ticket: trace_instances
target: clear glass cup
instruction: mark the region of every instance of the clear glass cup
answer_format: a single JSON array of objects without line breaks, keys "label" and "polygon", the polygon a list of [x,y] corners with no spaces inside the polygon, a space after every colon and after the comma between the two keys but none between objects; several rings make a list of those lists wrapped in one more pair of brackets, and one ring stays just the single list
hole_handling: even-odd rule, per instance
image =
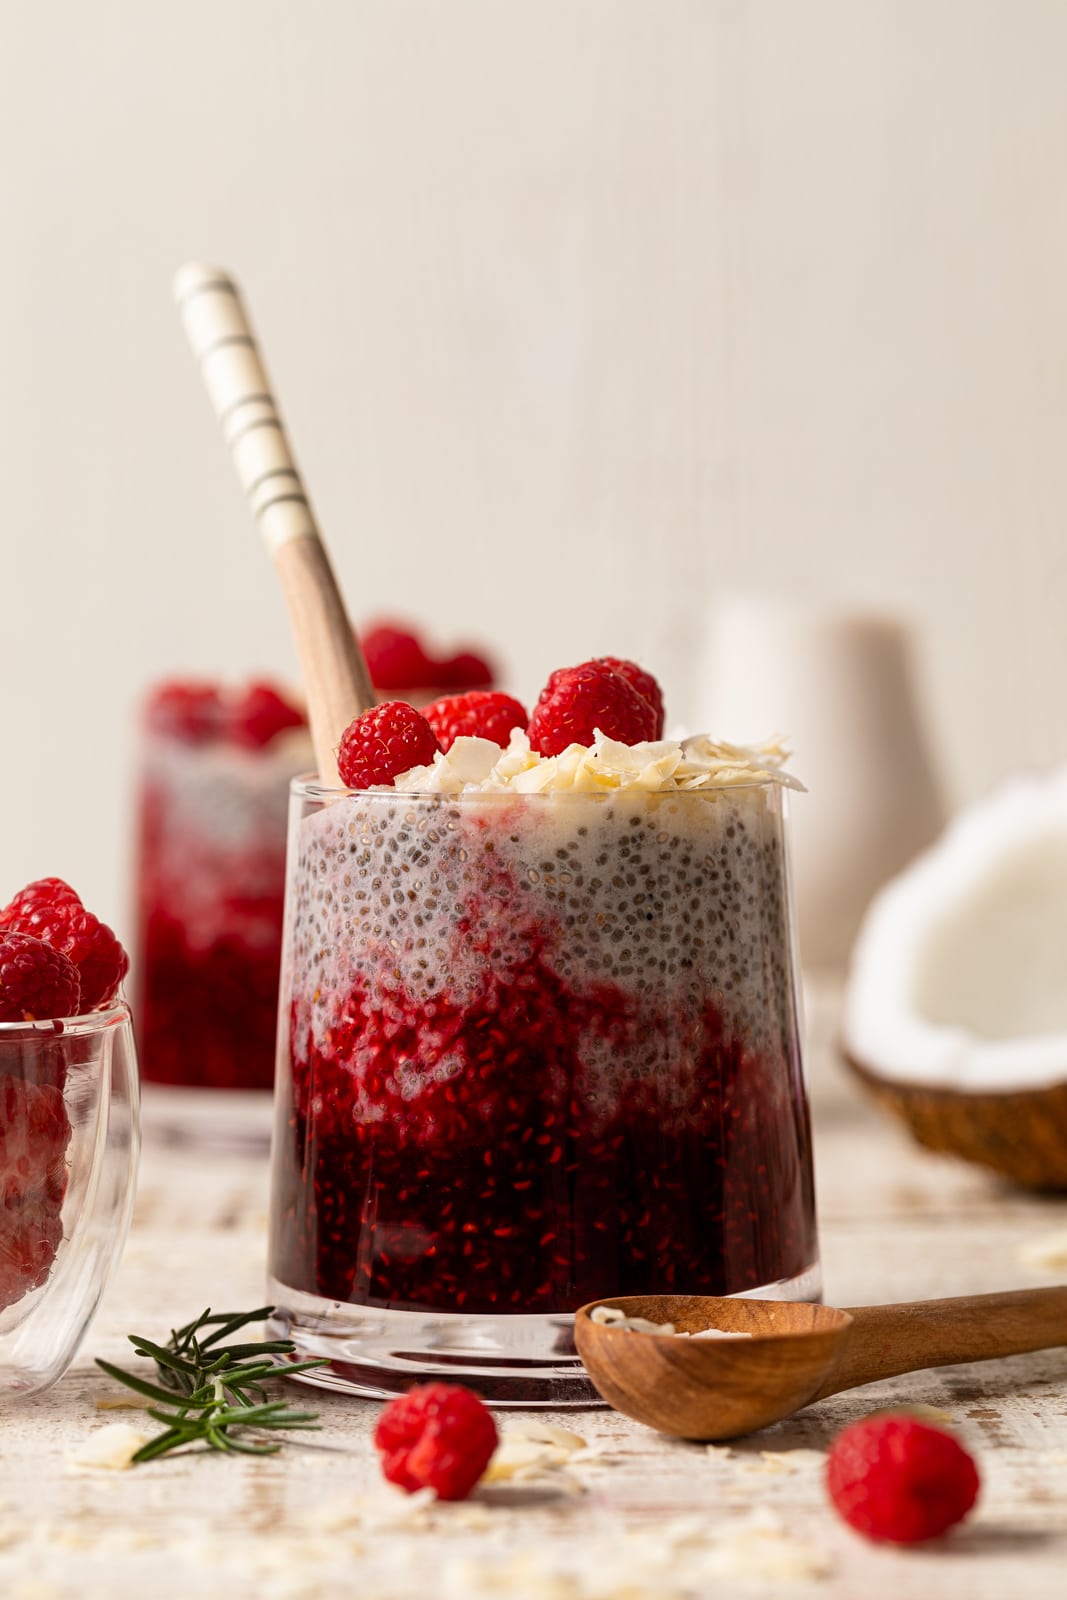
[{"label": "clear glass cup", "polygon": [[680,793],[634,791],[446,796],[334,791],[303,780],[293,784],[279,1038],[270,1258],[277,1328],[332,1364],[310,1380],[381,1396],[433,1377],[453,1378],[503,1405],[584,1405],[594,1396],[574,1351],[571,1314],[584,1302],[613,1294],[690,1293],[816,1298],[820,1291],[807,1102],[802,1084],[793,934],[781,787],[768,783]]},{"label": "clear glass cup", "polygon": [[68,1370],[123,1247],[132,1211],[139,1140],[138,1081],[129,1009],[121,1002],[104,1011],[58,1022],[0,1023],[0,1401],[24,1397],[47,1388]]},{"label": "clear glass cup", "polygon": [[[259,745],[237,736],[224,699],[216,698],[202,727],[168,714],[167,704],[151,703],[143,732],[136,879],[137,925],[133,956],[135,1007],[142,1075],[146,1084],[146,1123],[172,1135],[265,1145],[269,1138],[285,876],[286,821],[289,781],[308,764],[310,749],[306,728],[284,727]],[[188,1089],[218,1090],[210,1108],[193,1106]]]}]

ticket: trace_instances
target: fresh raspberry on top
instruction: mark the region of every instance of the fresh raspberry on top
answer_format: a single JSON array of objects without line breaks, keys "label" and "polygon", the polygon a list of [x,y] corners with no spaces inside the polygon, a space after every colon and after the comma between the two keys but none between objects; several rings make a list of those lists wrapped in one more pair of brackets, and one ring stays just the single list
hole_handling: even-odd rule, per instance
[{"label": "fresh raspberry on top", "polygon": [[361,635],[361,643],[372,683],[379,690],[396,691],[426,687],[438,682],[434,666],[416,635],[400,624],[382,622],[373,626]]},{"label": "fresh raspberry on top", "polygon": [[305,720],[302,712],[283,697],[270,683],[253,681],[235,700],[230,719],[231,736],[236,743],[255,749],[264,748],[283,732],[289,729],[303,726]]},{"label": "fresh raspberry on top", "polygon": [[437,738],[443,751],[448,751],[456,738],[463,736],[484,738],[493,741],[502,748],[507,747],[512,729],[516,727],[527,728],[528,714],[520,703],[512,697],[499,692],[474,691],[466,694],[442,697],[424,709],[423,714]]},{"label": "fresh raspberry on top", "polygon": [[80,1005],[82,1012],[100,1008],[113,1001],[128,969],[128,956],[113,931],[85,908],[76,892],[61,879],[52,877],[34,881],[19,892],[0,913],[0,928],[31,935],[66,955],[78,969],[81,984]]},{"label": "fresh raspberry on top", "polygon": [[494,681],[494,670],[490,663],[480,654],[466,649],[436,663],[436,682],[440,687],[457,688],[488,688]]},{"label": "fresh raspberry on top", "polygon": [[627,678],[603,661],[594,660],[554,672],[535,706],[528,728],[531,747],[547,757],[559,754],[570,744],[591,745],[597,730],[607,737],[629,745],[652,740],[656,735],[656,713],[649,703]]},{"label": "fresh raspberry on top", "polygon": [[382,1458],[382,1470],[386,1479],[409,1492],[430,1486],[441,1500],[459,1501],[467,1497],[486,1469],[499,1441],[496,1426],[484,1402],[468,1388],[440,1383],[414,1387],[385,1405],[375,1429],[374,1442]]},{"label": "fresh raspberry on top", "polygon": [[80,1014],[81,982],[77,967],[66,955],[41,939],[26,933],[6,929],[0,933],[0,1021],[8,1022],[63,1018]]},{"label": "fresh raspberry on top", "polygon": [[214,684],[190,681],[172,681],[159,686],[150,694],[145,707],[145,721],[150,729],[193,744],[206,742],[218,735],[223,715],[222,701],[218,688]]},{"label": "fresh raspberry on top", "polygon": [[828,1457],[827,1481],[830,1497],[837,1511],[851,1526],[873,1540],[913,1544],[939,1536],[965,1516],[976,1501],[980,1479],[973,1459],[949,1433],[934,1427],[905,1412],[876,1414],[846,1428],[836,1439]]},{"label": "fresh raspberry on top", "polygon": [[657,681],[653,675],[632,661],[608,656],[598,659],[627,679],[651,706],[655,716],[655,739],[662,739],[665,722],[665,710],[662,691]]},{"label": "fresh raspberry on top", "polygon": [[439,750],[437,738],[423,715],[404,701],[389,701],[369,710],[353,720],[342,737],[338,753],[338,770],[342,781],[348,788],[361,789],[377,784],[390,784],[397,775],[417,766],[428,764]]}]

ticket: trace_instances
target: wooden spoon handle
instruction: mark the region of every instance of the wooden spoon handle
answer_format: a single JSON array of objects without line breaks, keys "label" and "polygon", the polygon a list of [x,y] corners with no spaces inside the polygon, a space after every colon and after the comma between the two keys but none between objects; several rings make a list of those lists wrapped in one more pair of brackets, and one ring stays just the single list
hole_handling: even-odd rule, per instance
[{"label": "wooden spoon handle", "polygon": [[184,325],[254,515],[270,549],[285,594],[307,694],[311,730],[321,781],[337,784],[336,749],[345,728],[354,717],[373,704],[373,693],[363,658],[347,615],[235,281],[220,269],[193,263],[181,268],[175,279],[175,293]]},{"label": "wooden spoon handle", "polygon": [[926,1368],[984,1360],[1067,1345],[1067,1286],[890,1305],[848,1308],[854,1323],[841,1355],[815,1399],[819,1399],[876,1380]]}]

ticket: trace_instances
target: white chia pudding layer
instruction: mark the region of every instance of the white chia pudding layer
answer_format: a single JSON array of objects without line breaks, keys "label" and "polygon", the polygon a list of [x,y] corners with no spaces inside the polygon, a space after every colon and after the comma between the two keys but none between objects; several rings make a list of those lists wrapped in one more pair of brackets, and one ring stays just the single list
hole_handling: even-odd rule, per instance
[{"label": "white chia pudding layer", "polygon": [[[696,1058],[682,1047],[688,1022],[715,1007],[727,1037],[749,1053],[788,1063],[795,1048],[796,1025],[780,786],[773,782],[733,783],[718,788],[655,790],[632,786],[589,791],[360,793],[338,798],[307,817],[295,800],[283,988],[300,1034],[326,1053],[354,992],[384,1017],[393,1002],[432,1008],[436,996],[462,1007],[465,995],[483,993],[489,968],[504,986],[521,979],[532,954],[555,975],[565,996],[619,996],[620,1024],[616,1034],[600,1025],[579,1042],[585,1106],[609,1113],[627,1081],[656,1079],[661,1104],[683,1116],[698,1090]],[[463,1067],[443,1052],[396,1062],[394,1090],[413,1100],[429,1075],[438,1084]],[[372,1120],[382,1115],[381,1097],[364,1095],[355,1070],[351,1085],[356,1117]]]}]

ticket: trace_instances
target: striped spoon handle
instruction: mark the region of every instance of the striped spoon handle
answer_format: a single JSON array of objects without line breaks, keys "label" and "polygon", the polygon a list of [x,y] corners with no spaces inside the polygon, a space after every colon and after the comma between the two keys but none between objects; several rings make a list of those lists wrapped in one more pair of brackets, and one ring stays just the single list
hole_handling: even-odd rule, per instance
[{"label": "striped spoon handle", "polygon": [[181,317],[254,516],[270,550],[285,596],[305,684],[312,738],[321,782],[337,785],[336,749],[350,720],[374,703],[370,680],[279,413],[238,288],[231,276],[219,269],[192,262],[177,272],[174,289]]}]

